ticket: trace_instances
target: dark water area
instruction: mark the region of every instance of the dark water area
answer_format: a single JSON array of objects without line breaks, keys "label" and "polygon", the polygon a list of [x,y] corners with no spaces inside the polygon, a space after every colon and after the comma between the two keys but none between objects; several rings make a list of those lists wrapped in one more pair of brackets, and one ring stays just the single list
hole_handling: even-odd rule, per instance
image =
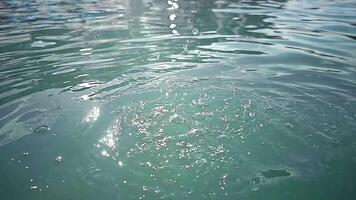
[{"label": "dark water area", "polygon": [[225,0],[173,0],[169,1],[147,0],[2,0],[0,4],[0,200],[127,199],[193,199],[235,200],[240,199],[356,199],[356,2],[352,0],[278,0],[241,1]]}]

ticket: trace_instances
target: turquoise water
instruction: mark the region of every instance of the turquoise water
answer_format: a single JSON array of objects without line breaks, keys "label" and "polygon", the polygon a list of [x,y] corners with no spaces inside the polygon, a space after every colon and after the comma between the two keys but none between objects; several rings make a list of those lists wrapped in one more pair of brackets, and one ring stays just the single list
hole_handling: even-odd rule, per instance
[{"label": "turquoise water", "polygon": [[173,0],[169,1],[147,0],[70,0],[66,1],[52,0],[5,0],[0,2],[0,200],[127,199],[194,199],[272,199],[356,199],[356,2],[352,0],[337,0],[333,1],[281,0],[240,1],[226,0],[213,1]]}]

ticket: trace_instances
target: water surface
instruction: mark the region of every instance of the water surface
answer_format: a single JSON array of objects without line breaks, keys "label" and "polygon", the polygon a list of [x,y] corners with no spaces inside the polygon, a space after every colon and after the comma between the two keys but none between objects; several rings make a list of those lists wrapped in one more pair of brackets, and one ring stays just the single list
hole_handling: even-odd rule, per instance
[{"label": "water surface", "polygon": [[287,0],[234,1],[230,0],[211,1],[207,0],[162,1],[154,0],[68,0],[33,1],[3,0],[0,6],[0,199],[188,199],[353,199],[356,195],[356,41],[356,3],[352,0],[321,1]]}]

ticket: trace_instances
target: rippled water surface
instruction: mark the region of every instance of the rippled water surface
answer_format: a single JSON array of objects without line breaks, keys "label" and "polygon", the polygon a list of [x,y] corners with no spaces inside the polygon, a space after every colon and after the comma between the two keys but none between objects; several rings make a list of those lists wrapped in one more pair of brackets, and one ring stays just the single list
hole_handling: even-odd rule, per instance
[{"label": "rippled water surface", "polygon": [[244,1],[222,0],[172,0],[168,1],[150,0],[4,0],[0,2],[0,200],[34,199],[68,200],[73,199],[128,199],[166,199],[171,200],[198,199],[355,199],[356,193],[356,2],[352,0],[274,0]]}]

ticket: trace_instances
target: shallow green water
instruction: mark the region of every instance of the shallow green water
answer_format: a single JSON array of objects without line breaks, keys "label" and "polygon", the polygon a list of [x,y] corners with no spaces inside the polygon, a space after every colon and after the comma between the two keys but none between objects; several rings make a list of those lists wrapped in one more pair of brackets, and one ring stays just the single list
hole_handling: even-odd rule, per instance
[{"label": "shallow green water", "polygon": [[356,193],[356,5],[354,0],[318,1],[295,0],[285,1],[209,1],[107,0],[55,1],[34,0],[30,1],[6,0],[0,2],[0,199],[49,199],[53,200],[88,199],[300,199],[355,199]]}]

